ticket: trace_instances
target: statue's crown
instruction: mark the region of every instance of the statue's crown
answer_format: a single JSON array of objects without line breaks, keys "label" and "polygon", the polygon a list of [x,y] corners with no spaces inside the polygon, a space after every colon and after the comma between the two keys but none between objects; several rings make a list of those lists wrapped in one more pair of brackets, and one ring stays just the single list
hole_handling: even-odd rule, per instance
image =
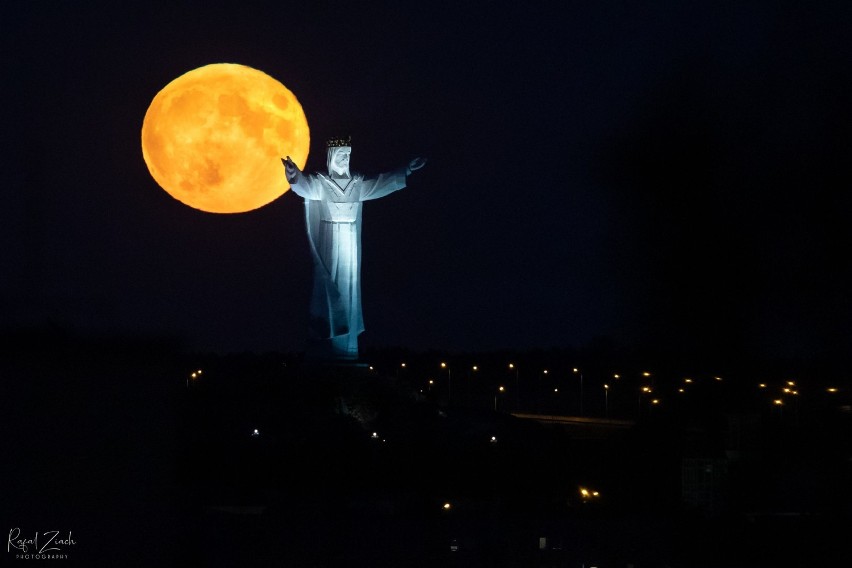
[{"label": "statue's crown", "polygon": [[327,140],[327,148],[340,147],[351,147],[351,136],[346,137],[339,137],[331,138]]}]

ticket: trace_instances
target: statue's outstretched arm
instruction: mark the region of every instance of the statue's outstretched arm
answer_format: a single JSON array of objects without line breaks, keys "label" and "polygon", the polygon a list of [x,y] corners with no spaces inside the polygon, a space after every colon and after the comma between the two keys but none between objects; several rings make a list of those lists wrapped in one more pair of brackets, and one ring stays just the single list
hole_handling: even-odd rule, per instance
[{"label": "statue's outstretched arm", "polygon": [[302,173],[299,169],[289,156],[281,159],[284,166],[286,175],[288,182],[292,184],[298,177]]},{"label": "statue's outstretched arm", "polygon": [[284,166],[287,179],[295,193],[301,197],[308,199],[318,199],[318,187],[311,175],[304,175],[298,167],[289,156],[281,159]]}]

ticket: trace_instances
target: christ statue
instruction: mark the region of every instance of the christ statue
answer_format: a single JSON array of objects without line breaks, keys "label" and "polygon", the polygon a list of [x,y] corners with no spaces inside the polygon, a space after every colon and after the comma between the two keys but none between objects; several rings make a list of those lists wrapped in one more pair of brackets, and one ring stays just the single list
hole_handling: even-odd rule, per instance
[{"label": "christ statue", "polygon": [[310,329],[311,341],[308,352],[312,358],[331,361],[355,361],[358,357],[358,336],[364,329],[361,301],[360,279],[362,202],[383,197],[406,186],[407,176],[425,165],[426,159],[416,158],[406,166],[374,177],[349,172],[351,149],[350,139],[330,139],[327,144],[327,159],[328,173],[304,174],[289,157],[283,160],[287,178],[294,192],[304,199],[308,238],[314,265],[313,289],[310,310]]}]

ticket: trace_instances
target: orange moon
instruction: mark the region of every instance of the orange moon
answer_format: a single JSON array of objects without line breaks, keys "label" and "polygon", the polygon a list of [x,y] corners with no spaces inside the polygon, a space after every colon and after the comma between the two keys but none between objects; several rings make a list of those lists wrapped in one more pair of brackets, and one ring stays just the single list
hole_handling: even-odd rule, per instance
[{"label": "orange moon", "polygon": [[197,68],[174,79],[154,97],[144,117],[141,135],[143,157],[154,180],[174,198],[196,209],[214,213],[239,213],[259,208],[278,198],[289,189],[281,159],[288,154],[302,170],[308,158],[310,142],[309,128],[302,107],[291,91],[269,75],[245,65],[219,63]]}]

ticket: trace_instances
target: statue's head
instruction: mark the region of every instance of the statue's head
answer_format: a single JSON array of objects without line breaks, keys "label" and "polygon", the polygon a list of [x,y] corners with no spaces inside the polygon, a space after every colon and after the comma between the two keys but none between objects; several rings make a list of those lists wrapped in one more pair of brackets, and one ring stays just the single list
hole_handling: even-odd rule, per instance
[{"label": "statue's head", "polygon": [[328,154],[327,155],[327,162],[329,174],[335,174],[341,177],[350,177],[349,165],[351,153],[351,137],[344,138],[335,138],[328,140],[327,145]]}]

